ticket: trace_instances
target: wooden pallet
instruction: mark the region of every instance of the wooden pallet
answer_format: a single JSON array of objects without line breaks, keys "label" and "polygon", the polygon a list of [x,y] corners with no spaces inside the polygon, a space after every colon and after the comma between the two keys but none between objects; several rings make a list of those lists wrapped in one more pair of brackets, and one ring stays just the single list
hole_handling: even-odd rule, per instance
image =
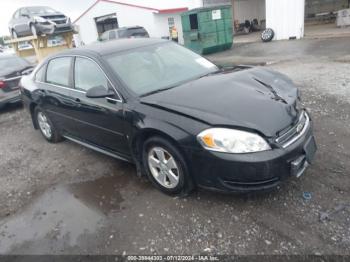
[{"label": "wooden pallet", "polygon": [[[7,44],[11,44],[18,56],[22,57],[35,56],[38,62],[40,62],[47,56],[69,48],[73,47],[72,39],[73,40],[73,31],[59,34],[54,35],[61,35],[65,41],[65,44],[57,46],[48,46],[48,40],[49,36],[45,35],[41,36],[31,36],[12,39],[4,42]],[[33,49],[29,49],[21,50],[19,48],[19,44],[24,42],[29,42],[33,47]]]}]

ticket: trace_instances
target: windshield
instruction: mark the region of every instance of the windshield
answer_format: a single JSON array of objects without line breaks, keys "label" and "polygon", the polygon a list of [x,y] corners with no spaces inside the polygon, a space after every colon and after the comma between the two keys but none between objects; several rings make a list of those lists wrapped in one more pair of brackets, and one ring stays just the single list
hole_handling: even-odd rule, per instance
[{"label": "windshield", "polygon": [[50,14],[55,13],[57,12],[53,9],[49,7],[29,7],[31,8],[27,8],[30,13],[33,14]]},{"label": "windshield", "polygon": [[13,56],[15,57],[6,57],[0,58],[0,68],[23,68],[30,65],[29,64],[26,60]]},{"label": "windshield", "polygon": [[157,90],[164,89],[178,85],[217,71],[218,69],[214,64],[193,52],[177,44],[168,41],[166,44],[154,45],[131,50],[126,52],[109,55],[105,58],[113,70],[130,89],[138,95],[142,95],[153,92]]}]

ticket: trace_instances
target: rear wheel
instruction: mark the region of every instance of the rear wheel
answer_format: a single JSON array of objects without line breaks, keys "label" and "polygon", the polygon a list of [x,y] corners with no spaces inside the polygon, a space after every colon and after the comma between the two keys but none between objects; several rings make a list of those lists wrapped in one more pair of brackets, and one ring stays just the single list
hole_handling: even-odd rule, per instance
[{"label": "rear wheel", "polygon": [[46,140],[52,143],[56,143],[62,140],[62,138],[57,130],[48,116],[41,108],[37,107],[34,112],[35,120],[40,131]]},{"label": "rear wheel", "polygon": [[143,163],[147,174],[152,183],[163,192],[172,195],[185,195],[193,189],[193,183],[188,170],[187,164],[180,152],[174,145],[167,140],[160,137],[152,137],[145,142],[143,148]]}]

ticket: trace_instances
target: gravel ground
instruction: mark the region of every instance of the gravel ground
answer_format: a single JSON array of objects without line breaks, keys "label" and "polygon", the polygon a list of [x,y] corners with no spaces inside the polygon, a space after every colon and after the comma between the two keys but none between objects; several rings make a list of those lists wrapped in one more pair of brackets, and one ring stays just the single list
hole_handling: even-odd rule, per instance
[{"label": "gravel ground", "polygon": [[[146,179],[137,178],[134,167],[67,141],[57,144],[48,144],[32,126],[28,113],[18,106],[11,106],[0,113],[0,253],[5,254],[193,254],[204,253],[231,254],[350,254],[350,206],[330,215],[330,220],[320,222],[320,214],[333,210],[341,205],[350,205],[350,73],[350,62],[338,50],[331,53],[326,49],[327,55],[321,56],[311,55],[280,60],[281,54],[268,57],[269,61],[279,61],[268,66],[291,77],[302,91],[304,105],[311,111],[315,133],[319,148],[315,162],[300,179],[291,179],[277,190],[268,194],[248,195],[224,195],[200,190],[185,198],[169,197],[155,190]],[[311,192],[311,199],[306,201],[303,197],[303,192]],[[252,46],[246,44],[245,48],[257,48]],[[231,61],[226,57],[226,63]]]}]

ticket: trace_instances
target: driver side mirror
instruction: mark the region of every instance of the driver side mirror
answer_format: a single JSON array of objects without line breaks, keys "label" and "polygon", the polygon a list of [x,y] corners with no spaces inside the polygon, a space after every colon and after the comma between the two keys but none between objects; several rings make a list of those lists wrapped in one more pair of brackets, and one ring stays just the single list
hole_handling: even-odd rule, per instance
[{"label": "driver side mirror", "polygon": [[86,97],[91,98],[102,98],[115,96],[115,93],[110,89],[107,90],[105,87],[100,85],[100,86],[93,87],[89,89],[86,93]]}]

